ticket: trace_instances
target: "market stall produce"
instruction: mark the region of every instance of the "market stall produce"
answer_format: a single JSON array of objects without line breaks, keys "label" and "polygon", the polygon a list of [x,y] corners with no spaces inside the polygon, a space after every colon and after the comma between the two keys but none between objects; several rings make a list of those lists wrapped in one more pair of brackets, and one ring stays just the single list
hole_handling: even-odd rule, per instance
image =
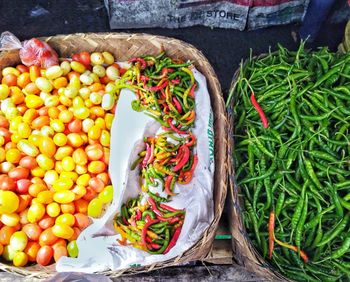
[{"label": "market stall produce", "polygon": [[[305,50],[303,42],[297,51],[290,51],[279,45],[278,51],[256,57],[251,57],[241,65],[236,74],[227,104],[232,111],[234,122],[231,133],[234,140],[234,149],[233,153],[235,172],[233,197],[234,205],[234,229],[235,247],[239,258],[246,262],[246,256],[251,259],[249,264],[256,268],[263,263],[261,257],[286,277],[296,280],[305,281],[347,280],[350,272],[349,263],[349,191],[349,164],[350,156],[348,135],[349,125],[350,77],[349,54],[340,55],[331,52],[326,48],[321,48],[316,51]],[[268,277],[276,279],[267,268],[259,270]],[[245,228],[248,239],[240,231],[240,226]],[[250,247],[251,242],[259,254],[255,254]],[[238,206],[242,206],[242,219],[239,214]]]},{"label": "market stall produce", "polygon": [[[146,251],[166,254],[176,245],[186,218],[184,210],[179,210],[168,203],[171,197],[176,197],[174,187],[176,183],[183,185],[190,183],[198,161],[196,145],[197,137],[191,131],[197,114],[194,105],[194,91],[198,86],[193,77],[200,75],[198,71],[194,71],[190,60],[208,76],[208,89],[216,94],[212,98],[215,121],[211,118],[203,129],[211,126],[214,121],[216,133],[222,136],[225,131],[225,119],[217,120],[217,114],[224,116],[222,103],[216,78],[203,56],[189,45],[191,53],[187,53],[184,44],[176,41],[142,35],[120,35],[108,34],[102,35],[52,37],[45,43],[33,40],[35,47],[46,48],[50,45],[62,58],[47,65],[41,60],[17,66],[22,52],[15,50],[1,52],[0,59],[2,70],[1,100],[4,159],[1,176],[5,181],[1,190],[5,204],[9,200],[21,203],[23,197],[28,195],[22,210],[18,211],[17,205],[3,205],[1,220],[4,225],[4,257],[13,262],[14,266],[24,266],[35,261],[41,265],[48,265],[66,256],[79,257],[80,250],[76,241],[81,231],[89,229],[113,207],[113,202],[123,199],[115,199],[116,191],[111,185],[109,148],[114,146],[110,144],[112,124],[120,91],[125,88],[134,89],[132,83],[151,74],[145,73],[141,76],[135,70],[148,71],[152,64],[148,59],[164,48],[154,48],[163,45],[169,54],[177,58],[173,61],[163,53],[158,58],[168,63],[152,74],[152,81],[145,80],[141,91],[154,95],[164,95],[164,102],[162,97],[135,100],[132,104],[134,110],[144,110],[152,114],[162,123],[164,132],[144,139],[146,150],[139,153],[142,171],[140,178],[153,185],[157,181],[164,183],[165,194],[169,197],[160,196],[158,192],[139,190],[148,194],[148,204],[143,203],[145,209],[149,209],[148,216],[145,210],[134,211],[142,218],[141,244]],[[216,152],[210,151],[209,163],[204,170],[209,170],[215,164],[215,182],[221,183],[214,192],[196,198],[200,201],[210,196],[210,201],[205,203],[214,213],[206,219],[208,224],[198,238],[177,255],[177,261],[185,261],[204,257],[208,252],[223,206],[226,177],[221,177],[225,172],[226,147],[222,147]],[[39,276],[44,277],[53,273],[53,267],[29,266],[21,269],[1,264],[3,269],[23,274],[33,271]],[[135,215],[130,210],[130,201],[126,201],[123,210],[127,209],[123,223]],[[163,259],[158,259],[150,268],[172,264],[171,259],[163,264]],[[123,245],[133,243],[128,236],[119,241],[115,240],[115,244]],[[179,97],[167,98],[176,86]],[[56,52],[44,51],[40,55],[49,57]],[[33,231],[27,229],[36,223],[40,227]],[[162,153],[168,149],[174,160]],[[158,113],[156,108],[155,100],[163,111]],[[214,142],[212,130],[206,134]],[[119,215],[120,209],[113,209],[114,215]],[[150,49],[145,53],[145,41]],[[7,232],[10,227],[14,227],[14,232]],[[173,110],[182,115],[174,116]],[[137,57],[128,55],[128,49],[131,53]],[[116,63],[116,58],[124,63]],[[39,187],[37,192],[32,186]],[[158,219],[153,220],[154,213]]]}]

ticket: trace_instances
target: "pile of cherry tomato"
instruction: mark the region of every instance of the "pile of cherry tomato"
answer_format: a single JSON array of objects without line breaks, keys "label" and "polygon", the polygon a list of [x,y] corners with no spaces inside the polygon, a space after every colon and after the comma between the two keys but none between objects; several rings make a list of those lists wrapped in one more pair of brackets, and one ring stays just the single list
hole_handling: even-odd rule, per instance
[{"label": "pile of cherry tomato", "polygon": [[73,55],[72,60],[65,60],[44,70],[38,66],[26,66],[21,64],[14,67],[2,68],[0,90],[0,253],[7,261],[12,261],[15,266],[24,266],[31,262],[36,262],[41,265],[48,265],[63,256],[77,257],[78,253],[76,242],[79,233],[91,223],[91,217],[100,217],[105,205],[112,201],[113,191],[108,171],[110,148],[110,133],[117,99],[115,81],[119,76],[120,68],[115,62],[113,55],[107,52],[83,53]]}]

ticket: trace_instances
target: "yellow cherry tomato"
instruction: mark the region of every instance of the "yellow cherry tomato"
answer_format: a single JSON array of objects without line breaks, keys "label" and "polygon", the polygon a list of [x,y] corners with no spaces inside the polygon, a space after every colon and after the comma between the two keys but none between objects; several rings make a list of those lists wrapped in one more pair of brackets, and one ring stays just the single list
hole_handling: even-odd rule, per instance
[{"label": "yellow cherry tomato", "polygon": [[74,215],[67,213],[68,214],[63,214],[57,217],[55,221],[55,223],[61,225],[59,224],[67,225],[71,227],[73,226],[75,222],[75,218]]},{"label": "yellow cherry tomato", "polygon": [[58,216],[59,215],[61,211],[60,206],[58,203],[54,202],[51,203],[46,206],[46,211],[49,216],[53,218]]},{"label": "yellow cherry tomato", "polygon": [[35,157],[39,154],[39,151],[37,147],[28,141],[26,140],[20,140],[17,145],[17,147],[20,151],[28,156]]},{"label": "yellow cherry tomato", "polygon": [[60,238],[67,239],[71,238],[73,236],[74,232],[73,228],[65,224],[57,224],[57,223],[52,227],[52,231],[54,235]]},{"label": "yellow cherry tomato", "polygon": [[73,171],[75,168],[75,163],[72,157],[68,156],[62,159],[62,166],[63,170],[68,171]]},{"label": "yellow cherry tomato", "polygon": [[28,256],[25,252],[21,251],[17,252],[14,254],[13,261],[14,266],[18,267],[22,267],[26,265],[28,262]]},{"label": "yellow cherry tomato", "polygon": [[53,185],[53,190],[57,192],[71,189],[73,185],[74,184],[72,179],[68,178],[61,178],[61,177],[55,181]]},{"label": "yellow cherry tomato", "polygon": [[53,170],[48,170],[50,171],[46,171],[44,178],[45,183],[51,185],[53,185],[55,182],[59,177],[57,171]]},{"label": "yellow cherry tomato", "polygon": [[37,203],[33,204],[29,207],[27,217],[29,222],[32,223],[38,222],[41,218],[42,219],[45,214],[45,212],[46,210],[44,205],[40,203]]},{"label": "yellow cherry tomato", "polygon": [[51,191],[46,190],[48,191],[43,191],[39,192],[39,194],[37,196],[37,201],[40,203],[44,204],[48,204],[52,203],[53,199],[53,194],[55,194]]},{"label": "yellow cherry tomato", "polygon": [[53,142],[58,146],[62,146],[66,145],[68,140],[66,135],[62,133],[58,133],[54,135]]},{"label": "yellow cherry tomato", "polygon": [[62,204],[67,204],[73,202],[75,198],[75,194],[71,191],[69,190],[65,190],[63,191],[59,191],[55,193],[53,198],[55,202]]},{"label": "yellow cherry tomato", "polygon": [[37,164],[38,162],[39,167],[46,171],[51,170],[54,168],[55,164],[53,160],[49,157],[47,155],[41,154],[36,157]]},{"label": "yellow cherry tomato", "polygon": [[42,98],[38,96],[33,94],[30,94],[25,97],[25,102],[26,106],[30,109],[37,109],[41,107],[44,103],[44,100]]}]

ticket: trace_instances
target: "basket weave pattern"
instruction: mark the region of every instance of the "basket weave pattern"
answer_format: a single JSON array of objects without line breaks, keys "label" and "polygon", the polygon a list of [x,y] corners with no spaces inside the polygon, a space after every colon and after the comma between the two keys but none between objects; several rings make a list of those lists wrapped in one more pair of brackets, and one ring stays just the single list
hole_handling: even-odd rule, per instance
[{"label": "basket weave pattern", "polygon": [[[143,267],[133,268],[121,271],[107,271],[102,273],[114,277],[124,274],[130,274],[150,271],[154,269],[177,265],[177,264],[195,260],[204,260],[211,249],[215,234],[224,205],[226,196],[228,179],[227,175],[229,166],[227,156],[228,141],[227,140],[227,122],[224,103],[219,82],[213,69],[202,53],[191,45],[179,40],[165,37],[142,34],[108,33],[91,34],[83,34],[61,35],[43,38],[39,38],[45,41],[55,49],[61,58],[70,57],[72,54],[84,51],[92,52],[97,51],[109,51],[120,61],[125,61],[133,57],[147,55],[157,55],[163,48],[169,56],[175,59],[189,60],[193,61],[197,69],[206,76],[214,117],[215,148],[214,199],[214,213],[215,217],[208,229],[204,232],[203,236],[191,249],[171,260]],[[23,268],[17,268],[0,262],[0,269],[22,275],[31,276],[41,278],[46,278],[55,274],[54,264],[48,267],[42,267],[37,265]],[[18,50],[0,52],[0,68],[13,65],[20,63]]]}]

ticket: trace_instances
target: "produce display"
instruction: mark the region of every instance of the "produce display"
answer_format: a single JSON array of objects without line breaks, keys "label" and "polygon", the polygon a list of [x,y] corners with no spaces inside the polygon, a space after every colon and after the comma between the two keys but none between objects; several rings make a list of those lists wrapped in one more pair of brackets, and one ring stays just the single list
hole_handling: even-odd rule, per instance
[{"label": "produce display", "polygon": [[137,97],[132,104],[133,109],[149,115],[161,124],[162,132],[151,137],[144,137],[145,150],[140,152],[131,169],[140,168],[140,197],[125,202],[115,223],[115,229],[123,238],[118,242],[123,245],[131,244],[135,247],[153,254],[166,254],[177,242],[184,222],[185,211],[171,207],[171,197],[176,196],[174,189],[176,183],[183,185],[191,182],[198,160],[195,150],[196,138],[192,132],[196,115],[195,110],[194,92],[197,86],[192,70],[192,64],[170,59],[163,51],[158,57],[148,56],[131,59],[121,67],[110,52],[83,52],[73,55],[71,59],[59,59],[56,52],[46,43],[35,38],[25,42],[19,54],[23,64],[5,67],[1,70],[0,102],[0,254],[8,261],[12,261],[15,266],[23,266],[35,262],[44,266],[57,261],[63,256],[77,257],[79,252],[76,241],[81,231],[92,223],[92,218],[99,218],[113,199],[113,189],[108,171],[110,150],[110,134],[118,96],[124,87],[133,90]]},{"label": "produce display", "polygon": [[297,51],[290,51],[280,46],[277,51],[256,58],[252,57],[241,66],[228,100],[234,99],[234,112],[235,120],[234,137],[235,141],[234,158],[237,183],[241,192],[240,199],[244,207],[242,213],[244,225],[253,244],[262,256],[287,278],[303,281],[325,281],[348,280],[350,273],[350,169],[349,125],[350,87],[350,53],[342,55],[331,53],[325,47],[314,52],[305,50],[302,43]]},{"label": "produce display", "polygon": [[[175,196],[174,187],[176,183],[184,185],[191,182],[198,159],[193,150],[197,141],[191,130],[194,126],[195,116],[195,109],[194,92],[197,85],[192,72],[188,67],[192,64],[172,60],[163,53],[156,57],[150,56],[131,59],[132,67],[128,69],[117,83],[117,88],[127,88],[133,90],[138,98],[132,102],[133,109],[137,111],[143,111],[161,124],[163,131],[155,136],[144,139],[146,149],[139,154],[132,167],[133,170],[139,165],[141,174],[142,194],[136,199],[129,199],[122,207],[120,215],[116,219],[115,225],[116,229],[122,236],[121,244],[126,244],[128,240],[134,247],[145,250],[152,254],[166,254],[175,244],[180,235],[186,211],[175,209],[163,203],[171,201],[171,197]],[[165,192],[166,197],[160,196],[158,192],[153,190],[159,186]]]},{"label": "produce display", "polygon": [[1,110],[0,119],[0,253],[8,261],[12,261],[15,266],[24,266],[31,262],[36,262],[41,265],[47,265],[63,256],[77,257],[78,253],[76,239],[81,231],[91,223],[91,217],[100,217],[105,205],[112,201],[113,192],[108,171],[110,144],[110,132],[115,110],[117,89],[114,82],[124,70],[116,64],[113,55],[108,52],[80,53],[59,63],[56,52],[48,45],[36,39],[26,42],[20,52],[23,64],[3,68],[0,89]]}]

